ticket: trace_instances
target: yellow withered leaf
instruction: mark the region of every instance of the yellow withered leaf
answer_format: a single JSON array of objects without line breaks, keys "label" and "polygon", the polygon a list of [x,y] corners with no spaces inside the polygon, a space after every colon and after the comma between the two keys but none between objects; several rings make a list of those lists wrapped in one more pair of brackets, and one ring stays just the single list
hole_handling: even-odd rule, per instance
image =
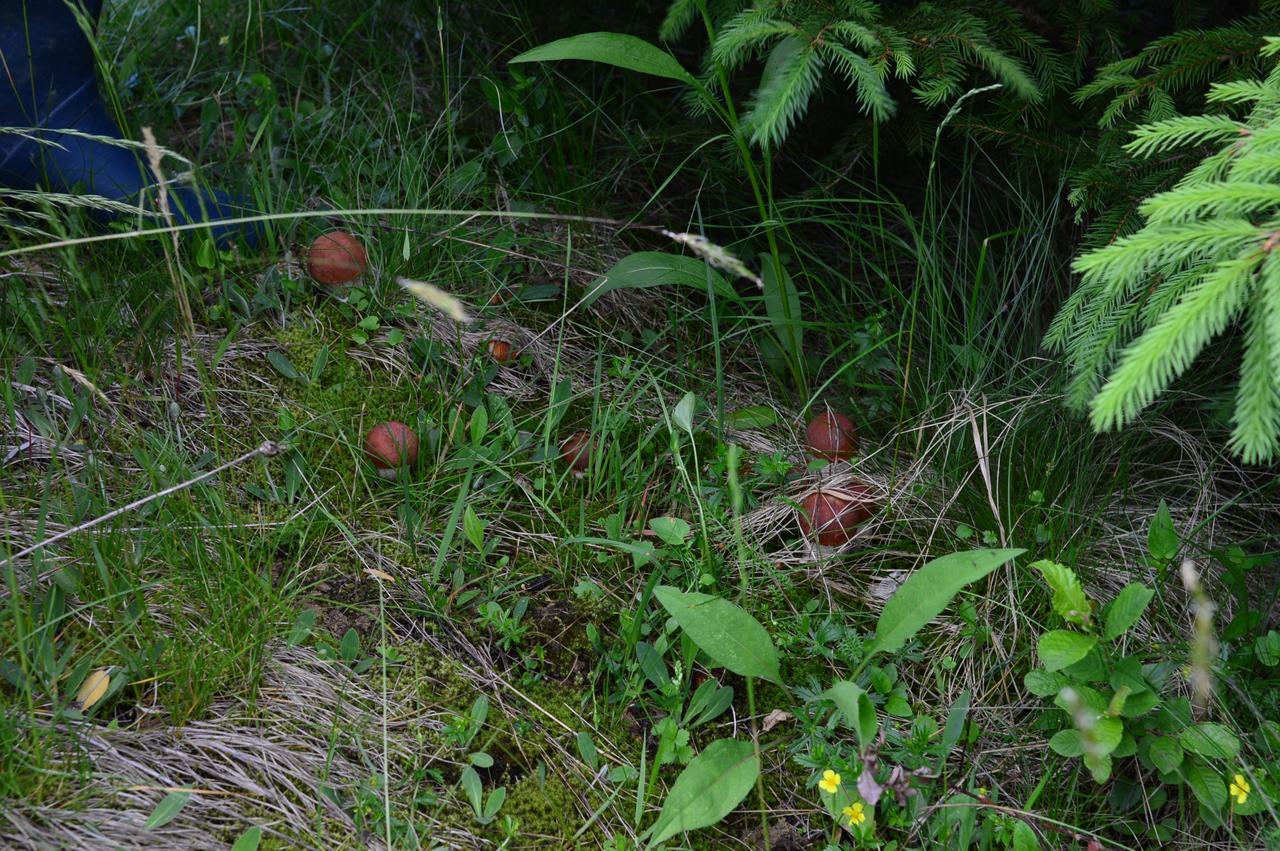
[{"label": "yellow withered leaf", "polygon": [[365,568],[364,572],[371,577],[383,581],[393,583],[395,582],[395,578],[387,572],[374,568]]},{"label": "yellow withered leaf", "polygon": [[77,693],[76,699],[82,711],[88,710],[104,697],[110,684],[110,668],[100,668],[89,673],[83,681]]}]

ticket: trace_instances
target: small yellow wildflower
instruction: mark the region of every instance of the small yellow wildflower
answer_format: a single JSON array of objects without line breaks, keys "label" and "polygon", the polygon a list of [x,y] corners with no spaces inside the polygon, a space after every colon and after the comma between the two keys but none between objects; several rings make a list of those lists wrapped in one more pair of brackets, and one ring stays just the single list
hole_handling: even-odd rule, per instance
[{"label": "small yellow wildflower", "polygon": [[1229,787],[1229,794],[1235,799],[1237,804],[1242,805],[1246,802],[1251,789],[1250,785],[1243,775],[1236,773]]},{"label": "small yellow wildflower", "polygon": [[864,805],[860,802],[856,802],[843,808],[843,814],[849,821],[851,827],[861,824],[867,819],[864,810]]},{"label": "small yellow wildflower", "polygon": [[820,789],[829,794],[835,794],[839,789],[841,782],[841,775],[830,769],[825,769],[819,784]]}]

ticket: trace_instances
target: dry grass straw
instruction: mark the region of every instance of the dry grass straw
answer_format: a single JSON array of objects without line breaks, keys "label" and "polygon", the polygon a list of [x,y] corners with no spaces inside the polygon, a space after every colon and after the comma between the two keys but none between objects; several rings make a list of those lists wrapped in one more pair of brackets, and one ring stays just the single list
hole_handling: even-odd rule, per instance
[{"label": "dry grass straw", "polygon": [[[276,647],[254,706],[232,697],[214,705],[205,719],[176,728],[165,726],[117,730],[89,723],[73,728],[78,748],[94,767],[93,779],[69,801],[37,806],[19,803],[0,812],[0,845],[9,848],[97,849],[107,847],[142,847],[162,849],[220,849],[252,823],[290,847],[333,848],[382,848],[379,838],[360,832],[347,810],[315,792],[323,784],[347,795],[378,772],[372,761],[381,745],[380,718],[393,718],[396,735],[387,739],[392,763],[408,761],[415,731],[441,729],[436,715],[422,715],[373,688],[368,677],[352,675],[344,664],[320,661],[310,649]],[[176,819],[159,832],[145,830],[146,817],[169,791],[192,790],[191,799]],[[438,839],[449,843],[450,831],[440,829]]]}]

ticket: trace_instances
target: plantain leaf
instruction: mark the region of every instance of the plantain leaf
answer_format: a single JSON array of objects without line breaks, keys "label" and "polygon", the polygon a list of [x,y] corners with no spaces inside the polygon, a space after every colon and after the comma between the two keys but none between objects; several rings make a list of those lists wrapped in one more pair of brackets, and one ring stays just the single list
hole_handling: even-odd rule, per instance
[{"label": "plantain leaf", "polygon": [[649,829],[649,837],[646,847],[653,848],[680,833],[716,824],[737,807],[750,791],[759,774],[760,764],[751,742],[721,739],[713,742],[690,762],[675,781],[654,824]]},{"label": "plantain leaf", "polygon": [[644,40],[627,34],[607,32],[592,32],[564,38],[536,47],[509,60],[512,64],[543,61],[580,60],[597,62],[670,79],[696,86],[696,80],[671,54]]},{"label": "plantain leaf", "polygon": [[768,633],[753,617],[737,606],[724,599],[696,592],[682,592],[672,586],[657,586],[654,595],[690,638],[718,664],[739,675],[763,678],[781,684],[781,678],[776,650]]},{"label": "plantain leaf", "polygon": [[965,586],[984,577],[1001,565],[1023,553],[1024,549],[981,549],[944,555],[931,561],[912,574],[885,604],[877,624],[876,635],[868,652],[894,652],[941,612]]}]

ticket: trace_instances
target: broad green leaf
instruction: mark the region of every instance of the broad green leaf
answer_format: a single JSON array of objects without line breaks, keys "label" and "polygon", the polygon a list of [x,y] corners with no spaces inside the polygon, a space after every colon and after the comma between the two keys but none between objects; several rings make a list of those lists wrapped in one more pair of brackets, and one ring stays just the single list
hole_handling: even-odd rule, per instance
[{"label": "broad green leaf", "polygon": [[463,519],[464,532],[469,542],[479,551],[483,553],[486,523],[478,517],[472,506],[468,505],[465,509]]},{"label": "broad green leaf", "polygon": [[646,846],[652,848],[680,833],[716,824],[736,808],[751,790],[759,773],[760,765],[751,742],[722,739],[713,742],[689,763],[677,778],[668,794],[657,819],[648,831],[650,836]]},{"label": "broad green leaf", "polygon": [[481,820],[482,823],[487,823],[495,817],[505,801],[506,795],[506,790],[504,786],[494,789],[485,803]]},{"label": "broad green leaf", "polygon": [[649,524],[650,529],[668,546],[683,546],[691,531],[690,523],[680,518],[663,516],[652,519]]},{"label": "broad green leaf", "polygon": [[651,251],[643,251],[628,255],[612,266],[605,274],[590,285],[587,295],[581,300],[581,306],[585,308],[607,293],[620,289],[646,288],[663,285],[681,286],[705,292],[709,281],[719,299],[738,300],[737,292],[719,273],[697,258]]},{"label": "broad green leaf", "polygon": [[1043,634],[1038,641],[1037,652],[1042,663],[1048,672],[1055,672],[1083,659],[1093,648],[1098,641],[1097,637],[1063,630],[1053,630]]},{"label": "broad green leaf", "polygon": [[1056,695],[1061,688],[1067,681],[1063,675],[1055,674],[1039,669],[1033,669],[1024,676],[1024,685],[1030,693],[1040,697],[1050,697]]},{"label": "broad green leaf", "polygon": [[1151,741],[1148,752],[1149,759],[1156,768],[1163,773],[1169,773],[1175,770],[1181,765],[1184,758],[1184,749],[1176,738],[1169,737],[1156,737]]},{"label": "broad green leaf", "polygon": [[1023,553],[1024,549],[983,549],[949,554],[930,561],[910,576],[886,603],[878,620],[875,638],[868,652],[894,652],[945,609],[954,597],[967,585],[984,577],[1001,565]]},{"label": "broad green leaf", "polygon": [[726,424],[729,428],[738,429],[748,429],[765,428],[776,424],[779,418],[776,410],[773,406],[765,405],[742,408],[726,413]]},{"label": "broad green leaf", "polygon": [[1212,759],[1234,760],[1239,754],[1241,745],[1238,737],[1226,726],[1218,723],[1206,722],[1182,730],[1179,736],[1179,740],[1185,750]]},{"label": "broad green leaf", "polygon": [[289,359],[286,355],[277,351],[271,351],[267,353],[267,358],[270,363],[281,375],[293,381],[303,384],[307,383],[306,379]]},{"label": "broad green leaf", "polygon": [[1142,615],[1155,592],[1138,581],[1125,586],[1108,607],[1103,632],[1103,639],[1109,641],[1117,639],[1130,629]]},{"label": "broad green leaf", "polygon": [[760,254],[760,260],[763,271],[763,295],[767,312],[775,337],[788,356],[797,362],[803,355],[803,333],[800,296],[788,272],[768,254]]},{"label": "broad green leaf", "polygon": [[641,670],[649,681],[657,688],[662,689],[670,684],[670,676],[666,666],[657,650],[647,641],[638,641],[635,646],[638,660]]},{"label": "broad green leaf", "polygon": [[205,239],[201,243],[197,251],[196,262],[199,267],[206,270],[213,269],[217,262],[217,249],[212,239]]},{"label": "broad green leaf", "polygon": [[1098,755],[1085,752],[1083,759],[1086,766],[1090,771],[1095,782],[1101,784],[1106,782],[1110,778],[1112,767],[1112,761],[1110,755]]},{"label": "broad green leaf", "polygon": [[693,419],[697,404],[697,396],[691,392],[686,392],[672,412],[672,420],[691,436],[694,434]]},{"label": "broad green leaf", "polygon": [[592,61],[679,81],[691,85],[696,85],[696,81],[671,54],[644,40],[627,34],[607,32],[592,32],[564,38],[536,47],[509,60],[511,64],[542,61],[579,60]]},{"label": "broad green leaf", "polygon": [[745,611],[724,599],[696,592],[682,592],[672,586],[657,586],[654,595],[690,638],[718,664],[739,675],[757,677],[781,684],[777,652],[767,631]]},{"label": "broad green leaf", "polygon": [[245,831],[236,841],[232,846],[231,851],[257,851],[261,841],[262,832],[260,827],[255,826]]},{"label": "broad green leaf", "polygon": [[144,830],[152,830],[157,829],[173,821],[188,803],[192,795],[190,791],[171,792],[162,800],[144,823]]},{"label": "broad green leaf", "polygon": [[1098,751],[1103,754],[1110,754],[1118,747],[1123,739],[1124,730],[1123,721],[1117,718],[1102,717],[1096,720],[1090,734],[1096,745]]},{"label": "broad green leaf", "polygon": [[578,732],[576,735],[576,743],[580,757],[590,770],[594,772],[599,768],[599,762],[598,751],[591,736],[585,732]]},{"label": "broad green leaf", "polygon": [[864,689],[851,682],[842,680],[832,685],[822,696],[833,701],[849,726],[855,731],[860,746],[865,747],[875,739],[878,725],[875,709]]},{"label": "broad green leaf", "polygon": [[342,659],[347,662],[353,661],[359,653],[360,647],[360,637],[358,632],[353,628],[349,628],[344,634],[341,640],[339,651]]},{"label": "broad green leaf", "polygon": [[1048,743],[1051,749],[1058,754],[1069,758],[1082,756],[1084,752],[1084,745],[1082,735],[1076,729],[1064,729],[1052,736]]},{"label": "broad green leaf", "polygon": [[1086,685],[1076,683],[1063,687],[1054,698],[1054,704],[1064,711],[1073,716],[1082,708],[1087,710],[1094,716],[1100,716],[1105,712],[1107,705],[1107,700],[1098,690]]},{"label": "broad green leaf", "polygon": [[470,765],[463,769],[461,777],[461,784],[476,816],[480,818],[483,814],[483,785],[478,773]]},{"label": "broad green leaf", "polygon": [[949,711],[943,731],[941,743],[944,755],[950,752],[955,745],[960,739],[963,733],[964,725],[971,704],[971,693],[966,689],[957,699]]},{"label": "broad green leaf", "polygon": [[1088,599],[1076,574],[1064,565],[1048,560],[1040,560],[1030,566],[1040,571],[1053,591],[1052,603],[1055,611],[1067,622],[1088,626],[1093,606]]},{"label": "broad green leaf", "polygon": [[1227,802],[1227,789],[1220,773],[1201,760],[1193,759],[1186,762],[1183,770],[1188,785],[1199,802],[1215,813],[1220,812]]},{"label": "broad green leaf", "polygon": [[1176,557],[1179,547],[1179,540],[1167,504],[1162,499],[1152,520],[1148,535],[1148,550],[1150,557],[1159,562],[1167,562]]},{"label": "broad green leaf", "polygon": [[1258,637],[1254,643],[1254,652],[1257,659],[1263,666],[1274,667],[1280,664],[1280,632],[1269,630],[1265,635]]},{"label": "broad green leaf", "polygon": [[1036,832],[1027,822],[1019,820],[1014,822],[1012,841],[1012,851],[1041,851],[1041,846]]},{"label": "broad green leaf", "polygon": [[302,644],[309,636],[316,620],[316,610],[309,609],[301,612],[296,616],[286,643],[290,646],[297,646]]}]

